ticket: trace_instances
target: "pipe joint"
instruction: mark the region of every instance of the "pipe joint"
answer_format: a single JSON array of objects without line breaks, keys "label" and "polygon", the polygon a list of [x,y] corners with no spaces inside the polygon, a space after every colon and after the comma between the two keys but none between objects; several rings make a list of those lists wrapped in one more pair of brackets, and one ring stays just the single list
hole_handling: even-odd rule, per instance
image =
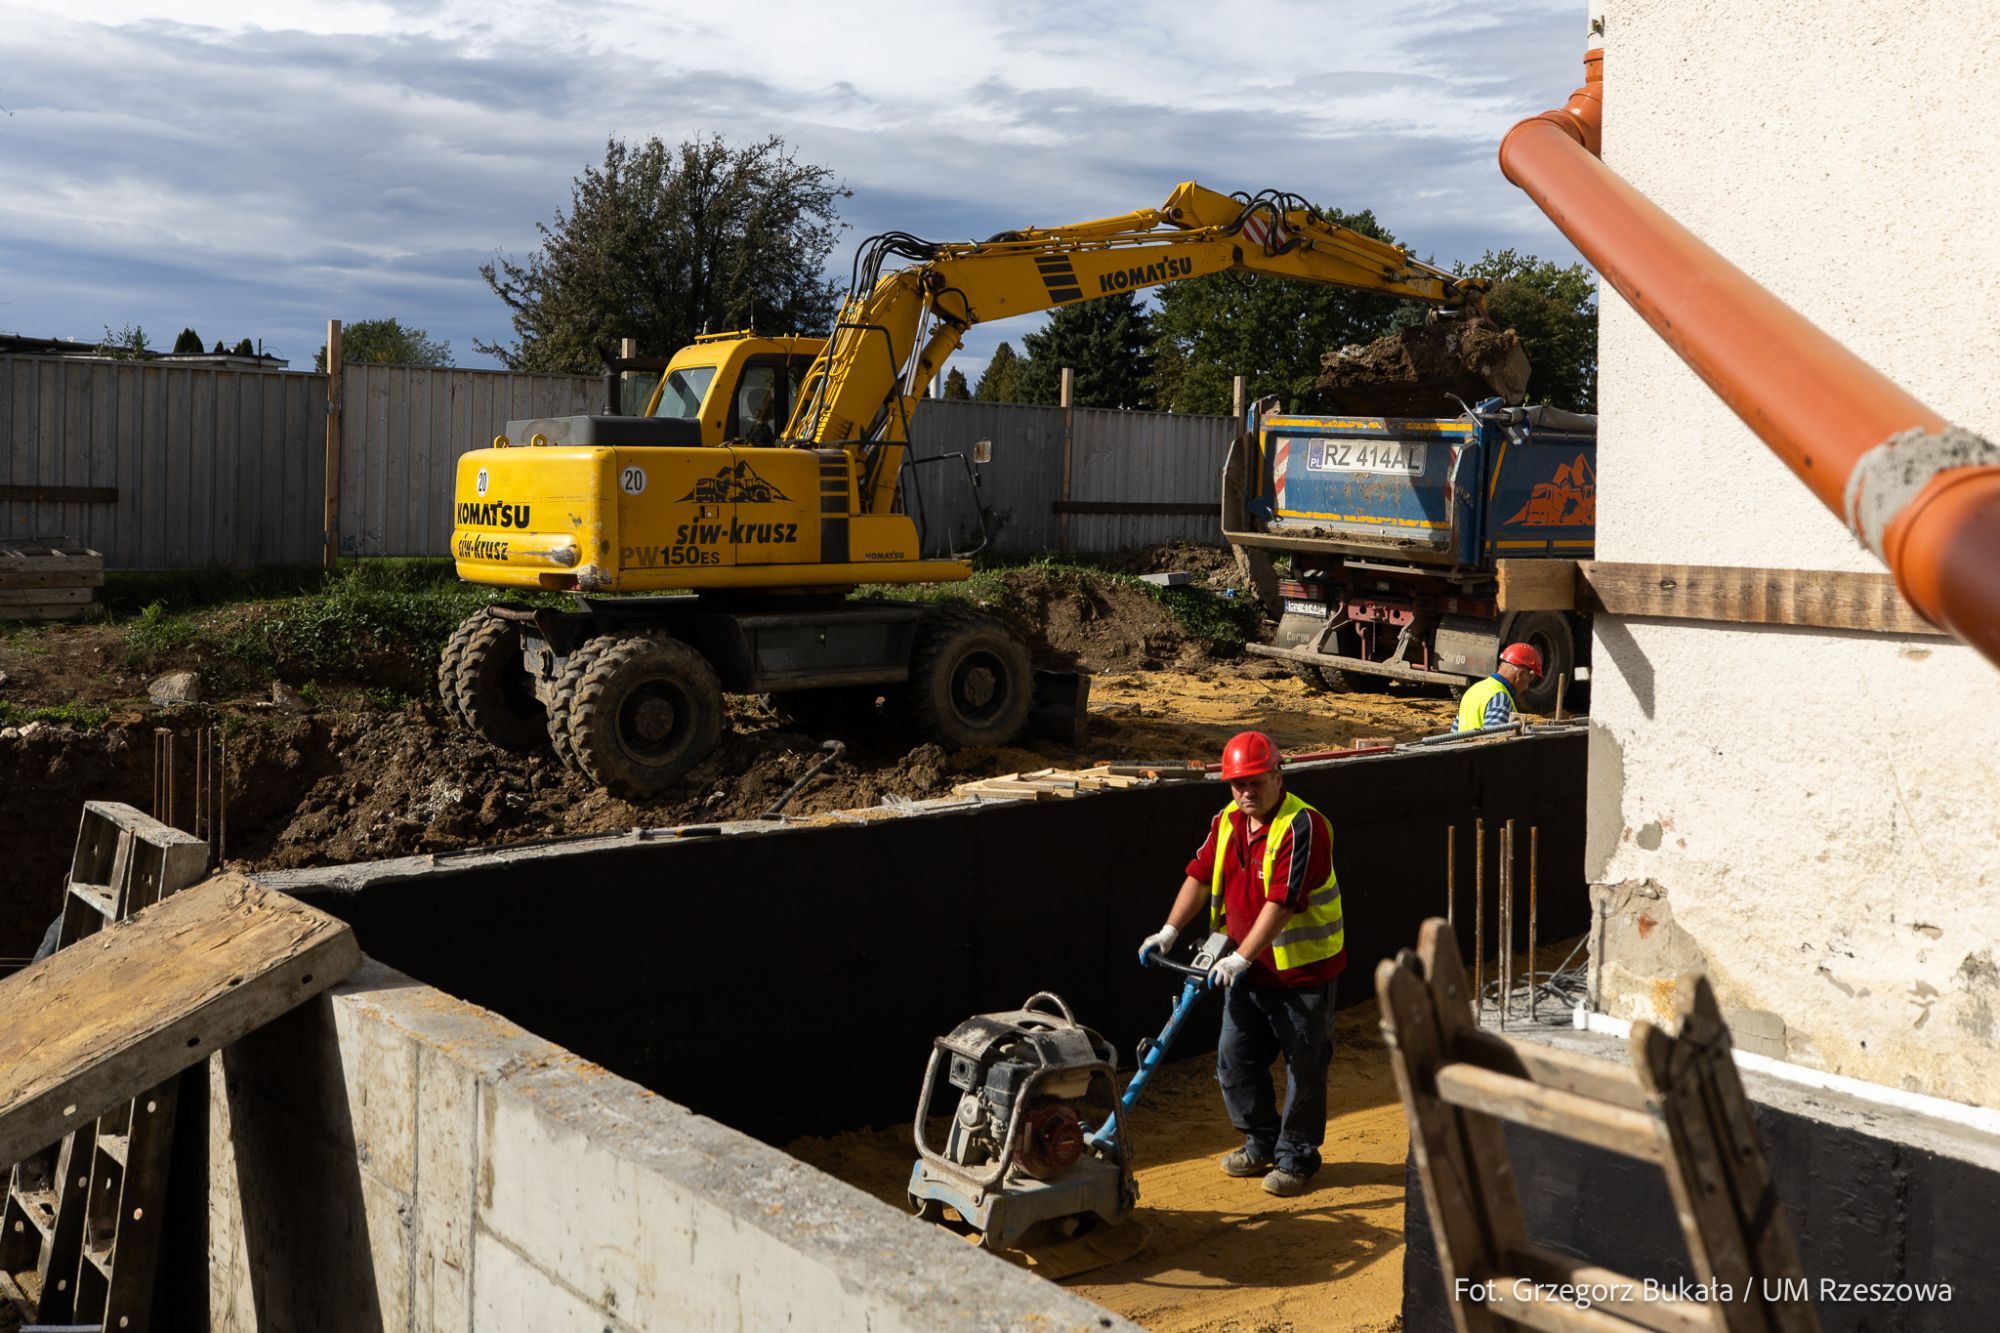
[{"label": "pipe joint", "polygon": [[1877,556],[1890,563],[1885,546],[1886,531],[1895,519],[1941,472],[1968,467],[2000,467],[2000,446],[1970,431],[1948,425],[1938,432],[1916,427],[1897,434],[1867,450],[1854,464],[1844,490],[1844,516],[1848,526]]}]

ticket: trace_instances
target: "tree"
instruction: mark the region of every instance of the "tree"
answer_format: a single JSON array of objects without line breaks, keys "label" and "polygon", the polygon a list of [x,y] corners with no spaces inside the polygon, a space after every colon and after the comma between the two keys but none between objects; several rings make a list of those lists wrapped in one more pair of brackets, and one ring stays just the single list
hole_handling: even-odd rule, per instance
[{"label": "tree", "polygon": [[969,400],[971,396],[965,376],[959,368],[953,367],[947,372],[941,395],[946,400],[964,401]]},{"label": "tree", "polygon": [[[226,355],[225,345],[219,338],[213,347],[212,354],[217,356]],[[198,344],[195,351],[200,351]]]},{"label": "tree", "polygon": [[[1352,343],[1366,343],[1390,330],[1400,302],[1391,295],[1233,270],[1158,287],[1159,308],[1153,319],[1151,386],[1158,406],[1171,411],[1225,413],[1231,409],[1233,376],[1245,375],[1248,400],[1275,393],[1290,406],[1310,392],[1319,374],[1321,353]],[[1362,234],[1394,244],[1394,238],[1367,209],[1355,214],[1324,208],[1325,217]]]},{"label": "tree", "polygon": [[[359,321],[342,326],[342,363],[364,363],[448,368],[452,363],[449,341],[430,339],[425,329],[403,327],[397,319],[392,317]],[[324,342],[314,356],[314,371],[325,372],[327,348]]]},{"label": "tree", "polygon": [[184,327],[177,337],[172,350],[173,354],[200,354],[203,350],[204,345],[199,334],[190,327]]},{"label": "tree", "polygon": [[1592,271],[1584,264],[1562,266],[1508,249],[1487,252],[1465,270],[1465,275],[1492,278],[1495,284],[1486,301],[1495,322],[1518,333],[1532,368],[1529,399],[1576,411],[1596,411],[1597,291]]},{"label": "tree", "polygon": [[257,354],[254,349],[250,339],[246,337],[239,341],[232,350],[232,354],[238,356],[253,356]]},{"label": "tree", "polygon": [[1047,404],[1059,403],[1061,371],[1066,366],[1074,371],[1073,402],[1076,406],[1111,408],[1146,408],[1153,402],[1149,386],[1151,321],[1137,294],[1125,291],[1056,308],[1044,329],[1023,336],[1028,356],[1019,374],[1018,389],[1022,401]]},{"label": "tree", "polygon": [[1019,402],[1018,382],[1022,361],[1007,342],[1003,341],[997,346],[973,392],[974,400],[988,402]]},{"label": "tree", "polygon": [[603,163],[574,180],[569,210],[537,227],[542,245],[521,264],[499,255],[479,272],[508,308],[516,340],[512,346],[475,342],[475,348],[515,369],[589,374],[600,367],[599,350],[632,336],[644,350],[670,354],[702,332],[757,328],[772,332],[825,333],[837,306],[838,290],[822,269],[839,233],[838,200],[850,196],[827,168],[797,162],[776,135],[745,149],[733,149],[713,135],[670,148],[655,136],[636,146],[611,139]]}]

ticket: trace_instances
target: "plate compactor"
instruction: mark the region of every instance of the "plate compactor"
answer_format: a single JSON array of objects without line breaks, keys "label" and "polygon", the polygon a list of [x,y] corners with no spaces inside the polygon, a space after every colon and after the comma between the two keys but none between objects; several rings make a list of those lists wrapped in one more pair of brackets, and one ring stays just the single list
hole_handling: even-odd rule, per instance
[{"label": "plate compactor", "polygon": [[[1116,1052],[1101,1036],[1077,1023],[1065,1002],[1047,991],[1034,994],[1017,1010],[975,1015],[935,1041],[916,1108],[915,1137],[918,1155],[908,1188],[916,1216],[978,1235],[980,1246],[993,1251],[1035,1251],[1128,1222],[1139,1198],[1129,1140],[1118,1119],[1132,1108],[1208,985],[1208,972],[1235,944],[1218,931],[1187,965],[1151,952],[1145,963],[1185,974],[1183,989],[1161,1034],[1138,1044],[1136,1070],[1121,1098],[1115,1089]],[[931,1123],[941,1080],[960,1095],[947,1127]]]}]

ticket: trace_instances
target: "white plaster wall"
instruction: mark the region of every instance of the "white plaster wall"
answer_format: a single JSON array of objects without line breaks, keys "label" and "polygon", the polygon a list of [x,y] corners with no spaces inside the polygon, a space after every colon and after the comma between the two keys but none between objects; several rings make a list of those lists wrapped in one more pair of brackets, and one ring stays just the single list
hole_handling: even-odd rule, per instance
[{"label": "white plaster wall", "polygon": [[[1594,648],[1591,874],[1611,912],[1598,954],[1605,1007],[1626,1017],[1654,1016],[1675,970],[1704,963],[1752,1047],[1863,1078],[1977,1103],[2000,1104],[1995,951],[2000,924],[2000,672],[1951,640],[1605,618]],[[1608,0],[1605,161],[1708,243],[1942,414],[1993,438],[2000,434],[2000,9],[1990,5],[1895,6],[1812,0],[1747,5],[1706,0]],[[1602,304],[1599,560],[1862,570],[1881,567],[1607,287]]]}]

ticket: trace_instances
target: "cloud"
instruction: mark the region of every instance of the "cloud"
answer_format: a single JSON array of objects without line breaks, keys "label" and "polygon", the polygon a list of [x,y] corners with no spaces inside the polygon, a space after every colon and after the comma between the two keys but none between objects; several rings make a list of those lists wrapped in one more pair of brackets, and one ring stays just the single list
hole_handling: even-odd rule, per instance
[{"label": "cloud", "polygon": [[[495,252],[523,256],[609,138],[722,136],[741,145],[777,133],[806,161],[826,164],[855,191],[842,209],[851,229],[829,266],[844,278],[854,240],[888,229],[959,240],[1154,206],[1183,178],[1226,190],[1284,189],[1345,209],[1369,208],[1415,252],[1451,264],[1506,245],[1570,263],[1575,253],[1493,166],[1498,137],[1518,116],[1559,102],[1576,81],[1585,13],[1568,5],[1408,3],[1386,22],[1378,5],[1280,2],[1149,6],[1142,22],[1093,7],[1033,0],[1004,8],[910,0],[855,7],[777,0],[731,10],[604,1],[560,6],[514,0],[288,4],[279,29],[268,6],[206,3],[198,25],[159,5],[83,0],[0,9],[12,37],[10,69],[0,87],[0,164],[19,187],[0,200],[0,328],[85,338],[128,322],[259,337],[303,365],[323,339],[324,319],[392,315],[450,341],[463,364],[480,364],[471,344],[507,338],[506,310],[476,273]],[[993,346],[1035,326],[1020,320],[974,330],[955,362],[974,380]]]}]

